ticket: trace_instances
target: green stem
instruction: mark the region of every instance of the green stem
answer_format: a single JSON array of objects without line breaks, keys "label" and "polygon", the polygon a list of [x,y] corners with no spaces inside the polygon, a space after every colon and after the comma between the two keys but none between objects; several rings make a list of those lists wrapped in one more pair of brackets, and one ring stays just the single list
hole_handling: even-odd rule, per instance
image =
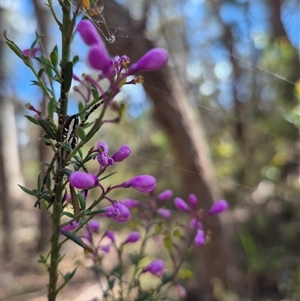
[{"label": "green stem", "polygon": [[[60,220],[63,208],[62,209],[63,187],[63,176],[62,169],[64,166],[64,160],[61,155],[57,157],[57,166],[55,180],[55,184],[53,192],[53,202],[52,225],[51,248],[51,256],[49,270],[48,301],[55,301],[58,293],[58,267],[60,260],[60,250],[61,244],[59,243],[60,233]],[[63,15],[63,20],[62,25],[60,28],[62,35],[62,57],[60,65],[63,74],[64,68],[70,57],[71,35],[70,36],[71,16],[71,8],[69,0],[64,0],[61,4]],[[67,95],[64,88],[64,83],[62,79],[61,89],[61,93],[59,101],[60,106],[59,109],[59,125],[60,133],[62,133],[63,129],[64,120],[66,115],[68,102]],[[58,146],[58,152],[60,153],[62,147]],[[62,134],[61,134],[58,140],[62,141]]]}]

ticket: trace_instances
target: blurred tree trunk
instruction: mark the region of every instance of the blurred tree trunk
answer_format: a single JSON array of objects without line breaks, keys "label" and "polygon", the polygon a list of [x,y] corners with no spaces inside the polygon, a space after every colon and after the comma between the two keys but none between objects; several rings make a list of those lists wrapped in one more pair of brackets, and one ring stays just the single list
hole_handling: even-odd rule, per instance
[{"label": "blurred tree trunk", "polygon": [[231,26],[230,26],[223,21],[221,15],[221,2],[216,0],[210,0],[214,9],[216,18],[217,18],[222,28],[223,32],[221,39],[227,49],[230,59],[231,64],[233,69],[232,92],[232,97],[234,101],[235,115],[236,122],[235,123],[236,136],[236,140],[240,142],[241,150],[247,157],[248,154],[246,144],[247,146],[246,131],[246,123],[242,121],[246,121],[245,106],[245,101],[242,97],[243,93],[239,93],[239,85],[242,76],[241,71],[237,57],[235,51],[235,42],[234,37]]},{"label": "blurred tree trunk", "polygon": [[[291,53],[289,61],[285,60],[286,65],[286,70],[288,70],[287,81],[278,80],[278,97],[280,100],[280,102],[285,102],[287,107],[290,107],[290,104],[297,105],[298,100],[297,99],[295,91],[295,86],[298,79],[299,81],[300,72],[299,57],[296,49],[293,47],[285,29],[281,20],[281,0],[268,0],[268,3],[271,14],[270,15],[271,34],[272,42],[280,44],[284,48]],[[282,174],[281,176],[284,180],[288,175],[288,174],[293,172],[296,174],[298,173],[300,162],[300,158],[299,149],[296,142],[293,148],[292,154],[290,158],[282,169]],[[289,133],[289,139],[296,141],[299,141],[299,132],[296,126],[291,126]]]},{"label": "blurred tree trunk", "polygon": [[[270,17],[271,35],[272,41],[276,43],[276,42],[281,44],[281,46],[287,48],[288,47],[293,48],[293,54],[289,62],[287,62],[288,65],[287,70],[289,70],[287,80],[291,82],[283,81],[280,80],[280,87],[283,93],[283,97],[288,103],[292,103],[296,104],[297,102],[294,91],[294,86],[290,83],[295,83],[299,78],[299,69],[300,71],[299,58],[296,49],[293,47],[281,20],[281,0],[268,0],[267,2],[269,6],[270,12]],[[297,139],[298,135],[296,127],[294,133],[294,138]]]},{"label": "blurred tree trunk", "polygon": [[[16,184],[24,185],[20,165],[20,160],[18,148],[17,132],[15,116],[14,100],[8,97],[7,92],[5,88],[6,80],[5,76],[6,64],[4,60],[4,40],[1,38],[0,47],[0,60],[1,58],[0,71],[0,186],[1,214],[3,225],[2,234],[1,232],[3,251],[2,257],[6,261],[13,259],[14,243],[12,213],[17,201],[21,199],[23,193]],[[0,7],[0,14],[1,30],[3,31],[7,24],[4,24],[4,10]]]},{"label": "blurred tree trunk", "polygon": [[[47,34],[47,30],[49,22],[49,11],[45,5],[41,1],[37,0],[33,0],[34,8],[36,13],[38,28],[39,33],[44,35],[41,40],[45,50],[49,49],[50,39],[49,34]],[[40,210],[40,216],[38,229],[40,229],[38,241],[37,246],[37,252],[40,252],[46,249],[49,243],[50,236],[51,232],[51,225],[49,215],[47,210]],[[38,146],[39,162],[50,162],[50,156],[49,147],[47,147],[43,141],[39,139],[38,142]],[[43,96],[41,104],[41,110],[46,117],[47,113],[47,99]],[[46,169],[45,165],[41,165],[41,175],[45,175]],[[41,137],[43,133],[43,130],[39,130],[39,137]]]},{"label": "blurred tree trunk", "polygon": [[[157,72],[144,73],[145,83],[144,88],[148,96],[152,99],[154,106],[154,116],[162,126],[166,132],[173,146],[174,153],[177,159],[176,165],[180,167],[183,190],[186,196],[190,193],[195,193],[198,197],[203,208],[208,209],[218,197],[217,184],[215,179],[202,124],[196,109],[192,108],[187,98],[187,93],[177,81],[173,80],[168,67],[166,67]],[[212,282],[218,278],[226,287],[227,277],[227,247],[224,237],[219,219],[215,216],[205,221],[206,229],[211,229],[213,234],[213,238],[211,243],[201,250],[201,260],[197,259],[194,266],[198,268],[197,273],[197,292],[193,298],[187,300],[213,300],[212,291]],[[153,43],[144,36],[144,23],[140,24],[132,20],[127,12],[114,1],[105,1],[104,6],[104,12],[106,21],[109,28],[118,28],[121,23],[123,27],[117,31],[116,35],[117,39],[115,43],[107,45],[112,55],[120,55],[125,54],[129,56],[132,62],[134,62],[149,50],[154,47]],[[200,271],[204,265],[205,273],[200,279]],[[127,38],[129,32],[134,39]],[[102,28],[104,32],[106,28]]]}]

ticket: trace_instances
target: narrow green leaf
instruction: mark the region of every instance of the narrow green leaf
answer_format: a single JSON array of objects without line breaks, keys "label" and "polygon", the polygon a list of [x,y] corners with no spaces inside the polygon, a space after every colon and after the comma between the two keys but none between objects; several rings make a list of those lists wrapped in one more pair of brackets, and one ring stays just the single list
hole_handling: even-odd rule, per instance
[{"label": "narrow green leaf", "polygon": [[53,69],[53,67],[51,63],[48,59],[43,58],[35,57],[36,62],[37,61],[42,65],[50,68]]},{"label": "narrow green leaf", "polygon": [[19,184],[17,185],[26,193],[30,195],[33,195],[34,197],[35,194],[36,193],[31,190]]},{"label": "narrow green leaf", "polygon": [[97,209],[99,210],[95,210],[91,212],[85,212],[85,215],[89,216],[98,214],[103,213],[104,213],[108,210],[104,209]]},{"label": "narrow green leaf", "polygon": [[169,234],[165,234],[164,237],[165,235],[164,240],[164,244],[166,248],[169,252],[171,252],[173,243],[172,244],[171,236],[170,238]]},{"label": "narrow green leaf", "polygon": [[76,128],[76,132],[79,138],[83,141],[87,140],[86,139],[86,136],[84,130],[81,126],[79,126]]},{"label": "narrow green leaf", "polygon": [[92,85],[91,89],[94,101],[95,100],[97,99],[98,100],[100,96],[99,95],[98,89],[93,85]]},{"label": "narrow green leaf", "polygon": [[72,151],[72,146],[71,148],[70,144],[63,142],[61,142],[60,145],[66,150],[70,152]]},{"label": "narrow green leaf", "polygon": [[24,115],[29,121],[37,125],[39,125],[39,124],[37,120],[38,119],[36,119],[33,117],[28,115]]},{"label": "narrow green leaf", "polygon": [[61,171],[66,175],[69,176],[73,171],[69,169],[65,168]]},{"label": "narrow green leaf", "polygon": [[66,63],[64,70],[64,88],[65,92],[68,92],[70,89],[72,81],[73,69],[73,63],[69,61],[69,62]]},{"label": "narrow green leaf", "polygon": [[81,210],[85,210],[86,208],[86,201],[84,197],[80,191],[77,195],[78,200],[80,205]]},{"label": "narrow green leaf", "polygon": [[71,213],[67,211],[64,211],[62,214],[62,216],[65,215],[73,219],[75,219],[75,218],[74,214]]},{"label": "narrow green leaf", "polygon": [[[85,108],[82,102],[79,102],[78,107],[78,111],[79,113],[83,112]],[[84,114],[83,113],[79,115],[81,121],[84,117]]]},{"label": "narrow green leaf", "polygon": [[44,68],[43,68],[39,70],[38,74],[38,78],[41,79],[43,74],[45,70]]},{"label": "narrow green leaf", "polygon": [[58,49],[57,44],[53,49],[50,55],[50,60],[53,66],[56,67],[58,63]]},{"label": "narrow green leaf", "polygon": [[79,60],[80,59],[78,55],[75,55],[72,61],[73,63],[74,66]]},{"label": "narrow green leaf", "polygon": [[40,172],[37,178],[37,188],[39,192],[41,189],[41,174]]},{"label": "narrow green leaf", "polygon": [[48,67],[46,67],[45,70],[46,73],[49,77],[50,78],[52,79],[53,77],[53,73],[52,68]]},{"label": "narrow green leaf", "polygon": [[102,181],[110,177],[116,173],[118,172],[116,171],[117,172],[113,172],[105,176],[98,181]]},{"label": "narrow green leaf", "polygon": [[90,140],[95,134],[96,133],[98,132],[101,127],[101,125],[99,125],[97,126],[88,133],[86,137],[86,141],[85,139],[86,142]]},{"label": "narrow green leaf", "polygon": [[81,159],[82,161],[83,157],[83,154],[81,149],[80,148],[78,152]]},{"label": "narrow green leaf", "polygon": [[[79,216],[80,212],[80,210],[79,205],[76,193],[74,187],[72,187],[69,183],[69,187],[71,196],[70,201],[71,199],[71,203],[73,206],[73,210],[75,217]],[[76,218],[76,222],[79,222],[79,218]]]},{"label": "narrow green leaf", "polygon": [[90,252],[92,252],[94,251],[91,246],[88,245],[84,243],[84,242],[81,238],[74,234],[70,232],[66,231],[62,229],[61,228],[61,233],[69,239],[76,243],[76,244],[80,246],[84,249]]},{"label": "narrow green leaf", "polygon": [[19,57],[20,57],[23,61],[25,57],[24,56],[21,50],[15,43],[8,41],[6,41],[7,46]]},{"label": "narrow green leaf", "polygon": [[51,188],[51,178],[49,175],[46,180],[46,184],[48,189],[50,190]]},{"label": "narrow green leaf", "polygon": [[72,272],[68,272],[64,275],[63,276],[64,280],[67,282],[69,282],[72,278],[76,272],[77,268],[77,266]]},{"label": "narrow green leaf", "polygon": [[50,119],[52,120],[54,115],[54,113],[56,106],[55,99],[53,98],[51,98],[48,104],[48,114]]},{"label": "narrow green leaf", "polygon": [[114,278],[109,280],[108,281],[108,285],[111,290],[114,288],[115,280],[117,279]]},{"label": "narrow green leaf", "polygon": [[39,87],[43,88],[42,84],[38,81],[33,80],[31,81],[32,85],[35,85]]},{"label": "narrow green leaf", "polygon": [[42,161],[41,164],[46,166],[49,167],[50,165],[50,163],[45,161]]},{"label": "narrow green leaf", "polygon": [[35,46],[38,42],[43,36],[44,35],[38,36],[37,34],[36,38],[31,45],[30,48],[31,52],[33,50]]},{"label": "narrow green leaf", "polygon": [[57,136],[54,131],[51,124],[45,119],[40,118],[39,120],[38,118],[38,122],[40,125],[44,130],[49,137],[54,140],[57,140]]}]

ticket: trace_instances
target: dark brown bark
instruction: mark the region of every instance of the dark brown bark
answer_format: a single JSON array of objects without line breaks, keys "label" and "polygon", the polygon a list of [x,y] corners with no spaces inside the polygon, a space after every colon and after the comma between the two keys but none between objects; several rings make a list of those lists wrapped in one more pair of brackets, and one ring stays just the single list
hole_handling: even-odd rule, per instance
[{"label": "dark brown bark", "polygon": [[[181,172],[182,186],[185,194],[194,193],[198,196],[201,203],[201,207],[208,209],[217,198],[218,194],[216,190],[217,184],[213,175],[213,170],[200,117],[196,112],[198,111],[192,108],[187,98],[187,93],[183,90],[181,85],[173,80],[168,68],[168,66],[157,72],[143,74],[145,81],[144,87],[147,94],[152,100],[154,105],[154,117],[160,123],[167,134],[173,146],[174,153],[177,159],[177,164],[180,168]],[[104,10],[106,21],[111,28],[117,28],[120,24],[124,27],[116,32],[116,42],[107,46],[113,55],[120,55],[124,54],[128,55],[133,63],[135,61],[149,50],[154,47],[153,43],[144,36],[143,25],[133,21],[126,12],[124,8],[120,6],[113,1],[105,1]],[[202,258],[196,260],[196,266],[200,266],[199,261],[205,266],[205,277],[198,281],[200,287],[203,283],[203,291],[207,289],[215,278],[219,278],[226,285],[227,250],[221,226],[218,217],[214,217],[206,221],[206,228],[212,229],[213,235],[212,242],[205,247],[202,252]],[[205,300],[209,300],[213,297],[210,292]],[[134,38],[126,38],[129,32]]]}]

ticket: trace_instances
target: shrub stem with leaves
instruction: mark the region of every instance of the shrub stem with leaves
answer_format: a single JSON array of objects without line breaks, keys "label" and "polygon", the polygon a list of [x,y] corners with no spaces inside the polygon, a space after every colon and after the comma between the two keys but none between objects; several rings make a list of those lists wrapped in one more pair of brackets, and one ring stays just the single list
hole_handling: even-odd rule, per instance
[{"label": "shrub stem with leaves", "polygon": [[[114,97],[119,93],[124,85],[133,85],[143,82],[143,78],[137,74],[141,71],[156,71],[167,63],[168,55],[164,49],[156,48],[149,51],[139,60],[132,65],[126,55],[110,58],[97,29],[89,19],[77,20],[82,12],[95,11],[95,7],[91,8],[88,1],[77,1],[74,5],[68,0],[58,0],[62,13],[61,21],[56,13],[52,1],[48,0],[47,4],[51,13],[61,32],[61,52],[56,45],[48,58],[43,51],[41,36],[37,36],[30,48],[22,50],[5,34],[6,43],[33,73],[35,77],[33,84],[41,89],[48,100],[48,108],[46,116],[31,104],[26,106],[35,116],[25,116],[30,121],[44,130],[44,134],[41,138],[53,151],[53,157],[50,163],[44,163],[47,167],[46,175],[39,175],[37,179],[37,187],[33,189],[20,186],[23,191],[36,198],[35,207],[49,211],[52,221],[51,248],[46,256],[40,255],[40,262],[46,266],[49,274],[48,301],[54,301],[61,290],[74,276],[76,269],[65,274],[60,272],[59,265],[65,256],[61,254],[61,247],[68,239],[83,248],[94,263],[88,267],[93,270],[98,277],[104,277],[107,281],[107,286],[103,290],[103,298],[107,300],[130,300],[135,287],[134,300],[159,300],[164,297],[160,289],[167,283],[174,285],[178,282],[177,275],[189,251],[195,246],[203,246],[206,240],[206,234],[202,226],[201,220],[211,214],[219,213],[227,209],[227,203],[221,200],[214,205],[206,215],[196,211],[197,199],[194,195],[189,196],[189,206],[182,198],[175,198],[174,205],[176,209],[185,213],[190,220],[190,224],[176,223],[174,233],[164,227],[172,211],[159,204],[172,197],[172,192],[168,190],[153,198],[156,181],[152,175],[139,175],[116,185],[103,186],[103,180],[111,175],[104,175],[110,166],[120,163],[129,156],[131,151],[129,146],[123,144],[110,158],[107,144],[102,140],[84,155],[82,147],[107,123],[119,123],[125,106],[114,101]],[[71,49],[74,34],[79,34],[89,48],[86,59],[97,74],[96,78],[86,74],[79,76],[74,73],[73,67],[79,60],[78,56],[71,57]],[[109,218],[117,224],[135,220],[135,229],[121,244],[117,244],[113,230],[104,229],[97,243],[94,236],[100,233],[97,219]],[[149,240],[161,236],[173,267],[170,272],[165,272],[165,262],[160,258],[155,259],[146,266],[142,266],[143,258],[147,255],[146,246]],[[146,205],[130,199],[119,201],[110,197],[111,190],[132,188],[140,192],[148,194],[151,198]],[[74,91],[81,97],[76,115],[68,116],[69,96],[72,81],[81,84],[74,87]],[[146,271],[161,278],[161,283],[154,288],[144,290],[139,279]],[[103,265],[104,257],[111,247],[116,250],[118,261],[111,271],[106,271]],[[125,253],[126,246],[141,241],[138,251],[131,255]],[[87,165],[91,161],[99,165],[97,174],[89,172]],[[55,97],[53,81],[60,83],[60,98]],[[89,200],[90,190],[97,190],[98,197],[94,201]],[[129,272],[125,263],[129,256],[133,269]],[[114,119],[106,119],[108,109],[116,115]],[[88,119],[92,112],[96,112],[96,119],[90,123]],[[173,241],[173,236],[179,239],[184,247]],[[137,206],[133,218],[130,209]],[[70,203],[74,212],[67,210]],[[108,202],[109,206],[102,206],[103,202]],[[84,228],[87,233],[80,235]],[[109,243],[104,244],[105,238]],[[63,221],[66,216],[69,220]],[[144,229],[142,235],[140,229]]]}]

